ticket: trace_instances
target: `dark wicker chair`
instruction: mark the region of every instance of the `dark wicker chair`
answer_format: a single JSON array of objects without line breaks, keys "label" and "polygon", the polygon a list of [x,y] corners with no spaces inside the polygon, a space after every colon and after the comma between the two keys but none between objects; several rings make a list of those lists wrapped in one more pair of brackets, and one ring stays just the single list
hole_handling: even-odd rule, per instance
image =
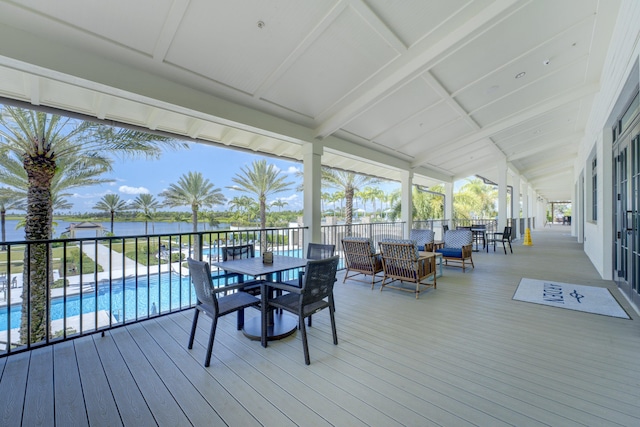
[{"label": "dark wicker chair", "polygon": [[[436,270],[435,257],[432,253],[430,256],[420,256],[416,242],[413,240],[397,240],[387,239],[378,243],[381,251],[384,273],[384,277],[381,286],[381,291],[385,286],[396,289],[415,293],[417,299],[420,293],[423,289],[431,287],[436,288]],[[402,286],[404,282],[415,284],[415,289]],[[389,285],[395,281],[399,281],[400,285]],[[431,277],[432,283],[425,282]]]},{"label": "dark wicker chair", "polygon": [[[328,307],[331,324],[334,345],[338,344],[334,313],[335,307],[333,293],[333,287],[336,280],[336,273],[339,260],[339,255],[324,259],[309,261],[306,266],[301,287],[288,285],[284,283],[269,283],[269,287],[288,292],[268,301],[269,307],[285,310],[299,317],[299,326],[302,336],[305,363],[309,365],[310,361],[306,330],[304,319]],[[266,346],[266,340],[267,310],[263,310],[262,326],[263,346]]]},{"label": "dark wicker chair", "polygon": [[[335,245],[327,244],[309,243],[306,258],[312,260],[316,260],[329,258],[334,256],[335,250]],[[299,271],[297,279],[286,281],[284,283],[294,286],[302,287],[304,271]],[[312,326],[312,318],[310,315],[308,318],[308,326]]]},{"label": "dark wicker chair", "polygon": [[[312,260],[316,260],[329,258],[334,256],[335,250],[335,245],[327,244],[309,243],[306,258]],[[300,271],[297,279],[286,281],[284,283],[294,286],[302,287],[302,278],[304,274],[304,271]]]},{"label": "dark wicker chair", "polygon": [[[212,324],[205,359],[204,366],[209,367],[217,324],[218,318],[227,314],[240,311],[252,306],[257,307],[260,303],[260,299],[254,296],[240,290],[241,284],[232,285],[221,288],[215,288],[212,281],[211,272],[209,263],[194,260],[189,257],[188,262],[191,279],[195,289],[197,300],[188,346],[192,350],[196,331],[198,318],[201,311],[208,315],[212,318]],[[235,293],[228,293],[224,296],[218,297],[218,293],[235,289]]]},{"label": "dark wicker chair", "polygon": [[493,242],[493,248],[495,253],[496,247],[496,243],[500,242],[503,246],[504,253],[507,254],[506,248],[506,244],[508,244],[511,253],[513,253],[511,242],[512,238],[512,227],[508,226],[507,225],[502,233],[498,232],[492,234],[489,238],[487,244],[487,251],[488,253],[489,244]]},{"label": "dark wicker chair", "polygon": [[[263,280],[253,280],[245,282],[244,275],[236,273],[224,271],[225,272],[213,277],[219,281],[223,279],[226,286],[230,284],[237,283],[244,284],[239,288],[243,291],[252,295],[256,296],[260,295],[261,289],[260,285]],[[221,247],[222,261],[228,261],[240,259],[253,258],[255,257],[255,247],[253,243],[249,243],[249,244]],[[242,329],[242,325],[244,322],[244,310],[239,310],[237,316],[238,330]]]},{"label": "dark wicker chair", "polygon": [[372,278],[370,283],[373,290],[376,279],[376,275],[383,271],[382,263],[380,255],[375,253],[375,249],[371,239],[363,237],[345,237],[342,242],[346,267],[346,272],[344,276],[343,283],[348,279],[355,280],[353,277],[358,274],[370,275]]}]

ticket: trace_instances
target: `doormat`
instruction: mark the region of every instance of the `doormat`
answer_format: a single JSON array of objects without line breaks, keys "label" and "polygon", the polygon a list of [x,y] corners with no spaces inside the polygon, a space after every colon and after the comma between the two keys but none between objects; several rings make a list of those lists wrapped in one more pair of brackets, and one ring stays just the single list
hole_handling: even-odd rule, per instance
[{"label": "doormat", "polygon": [[516,300],[551,306],[620,318],[630,319],[629,316],[612,295],[608,289],[604,288],[571,284],[566,283],[522,278],[512,299]]}]

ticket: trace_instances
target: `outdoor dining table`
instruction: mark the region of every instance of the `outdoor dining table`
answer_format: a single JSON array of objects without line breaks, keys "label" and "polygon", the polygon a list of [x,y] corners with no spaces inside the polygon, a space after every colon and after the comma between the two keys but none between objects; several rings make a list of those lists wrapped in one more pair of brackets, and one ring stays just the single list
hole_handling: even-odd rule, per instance
[{"label": "outdoor dining table", "polygon": [[479,241],[482,240],[483,245],[483,249],[485,248],[487,239],[487,233],[486,226],[473,226],[469,228],[472,231],[473,235],[473,239],[475,243],[475,249],[473,249],[473,252],[479,252]]},{"label": "outdoor dining table", "polygon": [[[284,338],[292,334],[297,328],[299,319],[286,313],[276,313],[268,308],[266,300],[271,292],[268,288],[268,282],[282,282],[281,275],[283,271],[305,267],[309,259],[274,254],[272,263],[264,263],[261,257],[239,259],[220,262],[213,262],[212,265],[228,272],[241,274],[253,277],[267,276],[267,280],[262,283],[262,311],[267,311],[267,340],[276,340]],[[246,336],[253,340],[260,340],[262,331],[262,316],[249,319],[245,321],[243,331]]]}]

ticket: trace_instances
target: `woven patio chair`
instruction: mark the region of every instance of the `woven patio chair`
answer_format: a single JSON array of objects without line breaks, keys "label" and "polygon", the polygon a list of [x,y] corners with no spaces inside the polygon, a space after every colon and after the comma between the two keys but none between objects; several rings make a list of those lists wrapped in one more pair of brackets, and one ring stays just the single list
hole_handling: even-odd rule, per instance
[{"label": "woven patio chair", "polygon": [[447,266],[451,263],[456,267],[461,267],[465,272],[466,266],[466,262],[470,262],[473,268],[475,268],[472,258],[473,232],[469,229],[456,229],[454,230],[449,230],[444,237],[444,246],[436,250],[436,252],[441,253],[444,261]]},{"label": "woven patio chair", "polygon": [[[225,272],[214,277],[216,279],[224,279],[226,285],[235,280],[236,283],[243,284],[240,289],[245,292],[255,296],[260,295],[261,289],[261,284],[262,280],[258,280],[244,281],[244,275],[232,272]],[[253,243],[234,246],[221,247],[222,259],[224,262],[234,260],[251,258],[255,258],[255,247]],[[244,310],[239,310],[237,317],[238,330],[242,329],[242,325],[244,322]]]},{"label": "woven patio chair", "polygon": [[[212,323],[204,365],[207,368],[210,364],[210,360],[217,326],[218,318],[227,314],[240,311],[252,306],[257,308],[260,303],[260,299],[254,296],[240,290],[241,283],[218,288],[214,287],[212,280],[210,267],[208,263],[194,260],[189,257],[188,262],[191,279],[195,289],[197,299],[188,346],[188,349],[192,349],[196,331],[198,318],[201,311],[212,318]],[[234,290],[236,291],[219,297],[217,294],[226,290]]]},{"label": "woven patio chair", "polygon": [[[303,278],[302,287],[288,285],[283,283],[270,283],[269,286],[288,293],[268,301],[269,307],[284,310],[299,316],[299,327],[301,332],[305,362],[309,366],[310,360],[306,329],[304,319],[328,307],[332,331],[334,345],[338,344],[334,313],[335,307],[333,293],[333,287],[336,280],[336,273],[339,260],[339,255],[334,257],[318,260],[308,261]],[[266,314],[267,310],[263,310],[262,324],[263,328],[263,336],[265,336],[267,323]]]},{"label": "woven patio chair", "polygon": [[355,275],[362,274],[371,276],[371,289],[374,289],[374,284],[381,280],[376,281],[376,275],[383,271],[382,263],[380,255],[375,252],[375,248],[371,239],[363,237],[345,237],[342,241],[344,255],[346,267],[346,272],[343,280],[343,284],[348,279],[369,283],[362,280],[352,279]]},{"label": "woven patio chair", "polygon": [[[416,299],[419,298],[420,292],[431,287],[436,288],[436,264],[434,255],[424,256],[420,256],[417,244],[414,240],[399,240],[385,239],[378,243],[381,251],[384,276],[381,286],[381,292],[385,286],[404,291],[415,293]],[[415,289],[402,286],[405,282],[415,284]],[[401,282],[397,285],[393,285],[389,284],[397,281]],[[426,281],[431,278],[431,283]]]},{"label": "woven patio chair", "polygon": [[409,239],[417,242],[419,251],[433,252],[434,234],[433,230],[423,229],[412,229],[410,233]]},{"label": "woven patio chair", "polygon": [[[327,244],[309,243],[306,258],[312,260],[317,260],[329,258],[334,256],[335,250],[335,245]],[[283,282],[289,285],[295,286],[302,287],[303,282],[304,270],[298,272],[298,278],[296,279]],[[308,326],[312,326],[312,316],[308,316]]]}]

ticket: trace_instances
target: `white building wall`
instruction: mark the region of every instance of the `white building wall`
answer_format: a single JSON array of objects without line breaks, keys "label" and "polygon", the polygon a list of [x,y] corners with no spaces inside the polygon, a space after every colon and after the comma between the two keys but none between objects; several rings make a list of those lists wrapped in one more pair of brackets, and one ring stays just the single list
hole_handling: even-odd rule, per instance
[{"label": "white building wall", "polygon": [[[609,120],[623,89],[640,55],[640,0],[623,0],[613,36],[609,47],[608,56],[602,75],[601,90],[596,96],[594,107],[590,114],[585,138],[581,143],[578,157],[574,169],[574,183],[578,183],[581,174],[584,173],[585,180],[589,182],[591,174],[590,156],[594,149],[597,155],[598,207],[597,222],[590,222],[590,206],[586,208],[584,222],[584,250],[603,279],[612,279],[612,242],[613,236],[612,213],[613,200],[612,187],[612,149]],[[584,192],[589,191],[590,185],[584,185]],[[584,193],[582,200],[591,200]]]}]

